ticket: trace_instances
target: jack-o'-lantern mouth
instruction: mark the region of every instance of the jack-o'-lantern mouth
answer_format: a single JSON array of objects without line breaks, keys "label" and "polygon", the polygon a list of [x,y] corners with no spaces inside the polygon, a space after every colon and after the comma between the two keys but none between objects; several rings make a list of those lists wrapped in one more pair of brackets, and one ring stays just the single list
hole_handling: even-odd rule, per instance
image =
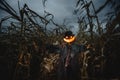
[{"label": "jack-o'-lantern mouth", "polygon": [[63,40],[68,43],[70,43],[74,41],[75,40],[75,36],[66,36]]}]

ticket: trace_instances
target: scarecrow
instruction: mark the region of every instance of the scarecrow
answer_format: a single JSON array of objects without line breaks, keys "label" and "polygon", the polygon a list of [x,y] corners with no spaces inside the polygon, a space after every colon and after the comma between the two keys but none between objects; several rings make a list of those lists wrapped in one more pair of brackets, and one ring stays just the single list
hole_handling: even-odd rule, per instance
[{"label": "scarecrow", "polygon": [[59,64],[58,73],[58,80],[79,80],[80,74],[80,69],[79,56],[79,52],[80,54],[82,50],[82,46],[75,43],[76,36],[75,38],[75,35],[71,32],[73,31],[66,31],[64,35],[63,42],[64,40],[64,45],[62,45],[60,52],[60,58],[59,62],[58,66]]}]

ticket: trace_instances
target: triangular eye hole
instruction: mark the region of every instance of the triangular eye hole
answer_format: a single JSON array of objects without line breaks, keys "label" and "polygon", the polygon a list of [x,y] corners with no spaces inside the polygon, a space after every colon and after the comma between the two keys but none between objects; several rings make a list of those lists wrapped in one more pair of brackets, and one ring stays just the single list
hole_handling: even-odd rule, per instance
[{"label": "triangular eye hole", "polygon": [[73,36],[70,36],[71,39]]},{"label": "triangular eye hole", "polygon": [[65,38],[69,38],[67,35]]}]

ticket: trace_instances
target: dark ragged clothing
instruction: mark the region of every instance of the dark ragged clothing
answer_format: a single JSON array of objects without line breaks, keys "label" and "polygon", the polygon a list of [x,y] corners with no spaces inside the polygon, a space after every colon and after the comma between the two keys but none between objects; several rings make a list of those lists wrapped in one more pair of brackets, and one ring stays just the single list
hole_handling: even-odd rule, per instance
[{"label": "dark ragged clothing", "polygon": [[[76,44],[73,44],[69,45],[65,45],[65,46],[61,48],[60,54],[60,58],[58,68],[58,80],[79,80],[80,74],[80,70],[79,55],[82,50],[83,50],[82,46]],[[68,56],[69,54],[69,57],[68,62],[66,60]],[[65,63],[67,62],[67,64]]]}]

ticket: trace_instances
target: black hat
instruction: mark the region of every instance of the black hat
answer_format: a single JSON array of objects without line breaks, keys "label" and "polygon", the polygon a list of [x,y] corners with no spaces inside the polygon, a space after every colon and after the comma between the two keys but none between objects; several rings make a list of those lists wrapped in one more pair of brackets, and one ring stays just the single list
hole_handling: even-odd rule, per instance
[{"label": "black hat", "polygon": [[66,31],[64,35],[64,37],[69,36],[67,37],[71,36],[73,36],[75,35],[71,32],[73,31]]}]

